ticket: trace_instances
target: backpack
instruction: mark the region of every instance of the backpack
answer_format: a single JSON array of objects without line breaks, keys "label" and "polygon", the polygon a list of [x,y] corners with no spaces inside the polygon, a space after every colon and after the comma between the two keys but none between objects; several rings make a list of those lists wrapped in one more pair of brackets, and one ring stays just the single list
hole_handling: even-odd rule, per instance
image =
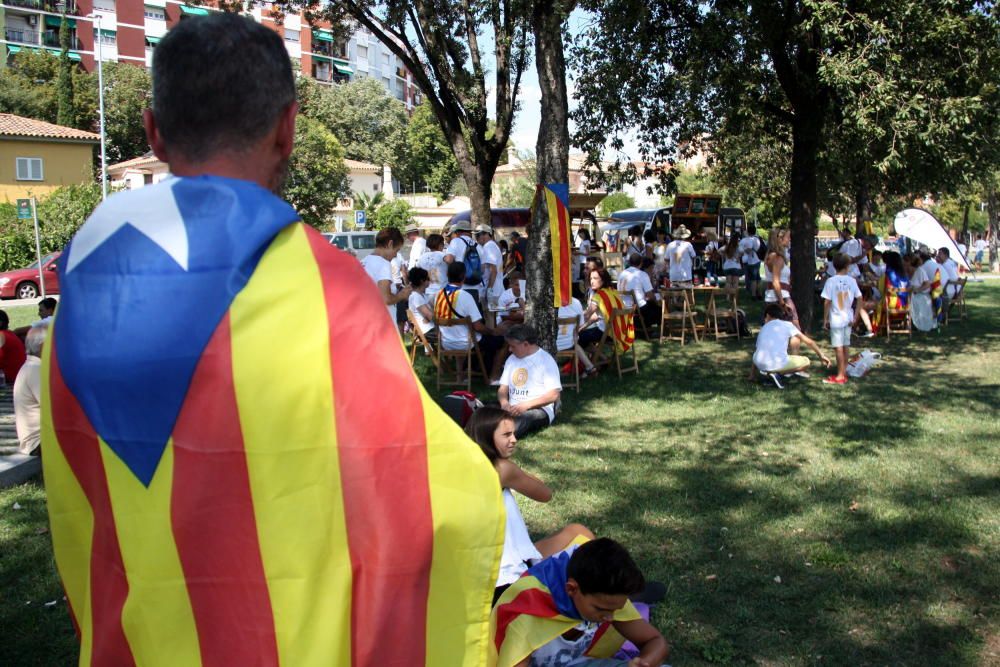
[{"label": "backpack", "polygon": [[465,242],[463,238],[463,242],[467,247],[463,262],[466,270],[465,285],[480,285],[483,280],[481,260],[477,246],[474,242]]},{"label": "backpack", "polygon": [[757,241],[756,253],[759,260],[763,261],[766,259],[768,252],[767,244],[762,241],[759,237],[755,235],[754,237]]},{"label": "backpack", "polygon": [[474,394],[463,391],[457,391],[444,397],[441,405],[444,412],[463,428],[466,424],[474,411],[483,406],[482,402],[478,400]]}]

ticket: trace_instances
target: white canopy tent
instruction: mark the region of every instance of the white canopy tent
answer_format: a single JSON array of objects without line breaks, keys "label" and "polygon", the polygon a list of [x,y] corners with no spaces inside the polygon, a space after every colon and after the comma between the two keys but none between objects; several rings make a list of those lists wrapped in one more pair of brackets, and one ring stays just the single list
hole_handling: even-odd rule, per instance
[{"label": "white canopy tent", "polygon": [[945,227],[928,211],[916,208],[907,208],[896,214],[894,221],[894,226],[896,234],[907,237],[917,242],[933,249],[948,248],[951,258],[958,264],[971,271],[967,258],[963,255]]}]

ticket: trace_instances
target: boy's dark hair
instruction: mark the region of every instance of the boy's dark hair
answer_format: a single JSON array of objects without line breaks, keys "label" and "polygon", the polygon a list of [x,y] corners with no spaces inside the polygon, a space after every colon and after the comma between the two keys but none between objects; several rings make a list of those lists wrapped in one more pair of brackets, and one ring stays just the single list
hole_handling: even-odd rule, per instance
[{"label": "boy's dark hair", "polygon": [[654,265],[656,263],[652,259],[647,257],[644,257],[643,256],[640,269],[645,270]]},{"label": "boy's dark hair", "polygon": [[642,263],[642,256],[637,253],[633,253],[629,256],[628,261],[629,265],[636,268],[640,267]]},{"label": "boy's dark hair", "polygon": [[39,305],[44,307],[48,310],[54,311],[56,308],[58,303],[56,299],[52,297],[47,297],[39,301]]},{"label": "boy's dark hair", "polygon": [[232,13],[215,13],[210,16],[184,19],[168,32],[155,48],[152,71],[153,91],[152,109],[159,130],[168,146],[194,162],[201,162],[219,153],[242,150],[271,131],[283,111],[295,101],[296,92],[290,59],[281,38],[277,33],[247,17]]},{"label": "boy's dark hair", "polygon": [[850,265],[851,261],[850,257],[844,253],[837,253],[833,259],[833,264],[834,268],[838,273],[844,270]]},{"label": "boy's dark hair", "polygon": [[0,309],[0,331],[8,329],[9,325],[9,318],[8,314],[4,311]]},{"label": "boy's dark hair", "polygon": [[946,257],[950,257],[950,251],[947,247],[943,247],[938,250],[938,252],[943,254]]},{"label": "boy's dark hair", "polygon": [[449,283],[454,283],[456,284],[463,283],[465,279],[466,271],[464,263],[456,261],[449,264],[447,271],[447,278]]},{"label": "boy's dark hair", "polygon": [[391,245],[396,245],[401,246],[404,242],[402,234],[399,229],[392,227],[388,227],[381,230],[376,234],[375,241],[376,247],[388,247]]},{"label": "boy's dark hair", "polygon": [[408,271],[408,280],[412,287],[419,287],[424,283],[429,281],[429,274],[426,270],[419,267],[414,267]]},{"label": "boy's dark hair", "polygon": [[604,260],[599,257],[594,256],[590,256],[585,260],[588,262],[592,262],[598,268],[604,268]]},{"label": "boy's dark hair", "polygon": [[567,566],[567,577],[575,580],[583,594],[633,595],[643,590],[645,586],[645,578],[625,548],[614,540],[607,538],[599,538],[580,545],[572,555]]},{"label": "boy's dark hair", "polygon": [[777,302],[767,303],[764,309],[764,315],[773,319],[780,320],[787,319],[786,314],[786,309],[784,304]]}]

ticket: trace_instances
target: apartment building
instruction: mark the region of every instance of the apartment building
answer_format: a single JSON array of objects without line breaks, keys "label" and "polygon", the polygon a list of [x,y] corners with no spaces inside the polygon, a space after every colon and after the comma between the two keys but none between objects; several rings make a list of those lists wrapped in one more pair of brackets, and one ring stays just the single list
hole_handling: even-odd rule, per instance
[{"label": "apartment building", "polygon": [[[0,26],[3,30],[1,65],[5,65],[11,57],[24,49],[45,50],[58,54],[60,50],[59,33],[61,19],[65,13],[71,33],[69,57],[91,72],[98,60],[122,62],[145,67],[151,66],[153,49],[170,27],[190,16],[205,15],[216,10],[207,6],[195,6],[172,0],[0,0]],[[411,74],[389,50],[364,29],[357,30],[347,42],[338,41],[327,27],[307,25],[300,15],[285,15],[280,23],[273,16],[270,2],[253,7],[247,14],[281,35],[291,58],[299,63],[302,74],[329,85],[367,77],[376,78],[390,94],[404,102],[409,110],[421,102]]]}]

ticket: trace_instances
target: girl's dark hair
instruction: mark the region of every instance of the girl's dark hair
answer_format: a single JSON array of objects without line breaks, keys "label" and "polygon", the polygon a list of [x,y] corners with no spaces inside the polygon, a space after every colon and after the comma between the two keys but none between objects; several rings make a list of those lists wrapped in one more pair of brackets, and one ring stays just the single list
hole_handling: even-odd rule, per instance
[{"label": "girl's dark hair", "polygon": [[500,423],[505,420],[514,420],[513,415],[501,408],[493,406],[484,406],[475,411],[469,419],[465,427],[466,434],[477,443],[490,462],[494,463],[500,458],[494,444],[494,434]]},{"label": "girl's dark hair", "polygon": [[578,235],[583,239],[588,241],[592,240],[589,231],[585,228],[581,227],[578,231]]},{"label": "girl's dark hair", "polygon": [[606,268],[594,269],[596,270],[591,271],[591,275],[594,273],[598,273],[602,281],[602,288],[611,287],[613,283],[610,274]]},{"label": "girl's dark hair", "polygon": [[723,255],[731,259],[737,254],[739,245],[740,238],[736,232],[733,232],[729,237],[728,241],[723,251]]},{"label": "girl's dark hair", "polygon": [[428,249],[435,251],[439,250],[444,247],[444,238],[442,234],[433,233],[428,236],[426,240],[426,244]]},{"label": "girl's dark hair", "polygon": [[902,257],[897,251],[886,251],[882,256],[883,262],[888,270],[892,270],[898,276],[906,276]]},{"label": "girl's dark hair", "polygon": [[398,246],[402,246],[404,241],[401,231],[396,228],[390,227],[381,230],[376,234],[375,241],[376,247],[389,247],[393,245]]},{"label": "girl's dark hair", "polygon": [[424,283],[429,282],[429,274],[425,269],[418,267],[411,268],[408,273],[408,279],[412,287],[421,287]]}]

